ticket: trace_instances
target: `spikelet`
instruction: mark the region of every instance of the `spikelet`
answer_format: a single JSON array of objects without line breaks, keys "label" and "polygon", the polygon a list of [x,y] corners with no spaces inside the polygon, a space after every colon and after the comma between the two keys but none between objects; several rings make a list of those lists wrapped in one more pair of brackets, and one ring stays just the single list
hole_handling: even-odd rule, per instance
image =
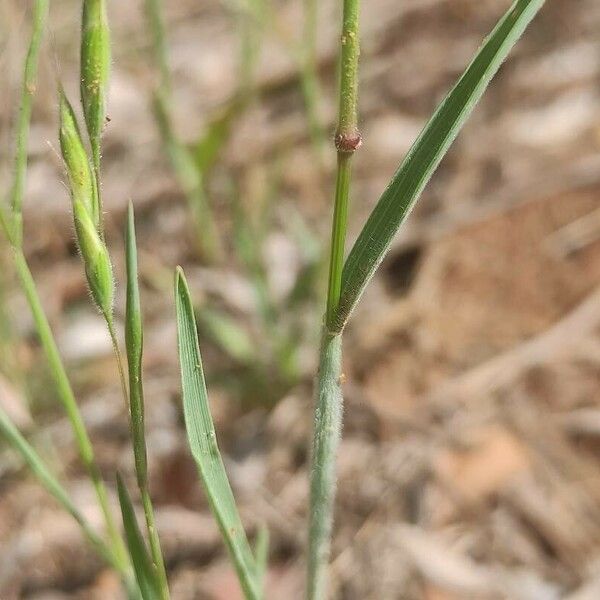
[{"label": "spikelet", "polygon": [[66,167],[71,193],[74,199],[81,203],[88,211],[96,229],[98,229],[100,217],[95,182],[87,154],[82,141],[75,114],[63,90],[60,88],[60,126],[59,137],[62,156]]},{"label": "spikelet", "polygon": [[86,124],[91,146],[94,167],[98,170],[100,161],[100,140],[106,116],[106,106],[111,56],[110,51],[110,35],[105,0],[84,0],[83,5],[80,64],[81,82],[81,99]]},{"label": "spikelet", "polygon": [[78,245],[84,263],[87,280],[93,300],[104,315],[111,315],[114,296],[114,282],[109,254],[99,230],[97,197],[91,167],[80,136],[76,118],[62,89],[60,95],[60,145],[68,176],[70,187],[75,228]]},{"label": "spikelet", "polygon": [[79,202],[73,202],[73,209],[75,228],[79,247],[84,263],[87,280],[93,300],[104,315],[112,315],[114,296],[114,281],[110,257],[106,246],[100,237],[84,207]]}]

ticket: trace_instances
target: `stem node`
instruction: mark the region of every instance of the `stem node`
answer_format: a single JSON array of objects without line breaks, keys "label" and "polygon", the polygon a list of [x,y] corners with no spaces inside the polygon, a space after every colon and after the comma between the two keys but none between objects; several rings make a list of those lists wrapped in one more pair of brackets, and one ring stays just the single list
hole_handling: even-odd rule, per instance
[{"label": "stem node", "polygon": [[335,141],[335,146],[338,152],[346,154],[353,154],[362,144],[362,136],[357,128],[354,132],[348,133],[344,133],[338,132],[335,136],[334,143]]}]

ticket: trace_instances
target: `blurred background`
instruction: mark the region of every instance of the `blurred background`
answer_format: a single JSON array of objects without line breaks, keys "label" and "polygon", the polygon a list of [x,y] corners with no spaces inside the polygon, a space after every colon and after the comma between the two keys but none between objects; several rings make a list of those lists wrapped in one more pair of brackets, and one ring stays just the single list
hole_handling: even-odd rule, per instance
[{"label": "blurred background", "polygon": [[[501,70],[402,231],[349,326],[345,340],[346,406],[332,563],[332,599],[435,600],[595,600],[600,597],[600,4],[595,0],[552,0],[547,4]],[[240,599],[237,583],[202,491],[183,428],[171,278],[177,263],[185,267],[196,303],[200,338],[218,435],[242,515],[251,534],[264,521],[271,532],[269,598],[301,598],[307,499],[307,462],[312,424],[312,396],[331,213],[339,2],[296,0],[165,0],[171,85],[167,123],[158,119],[151,100],[160,80],[142,2],[108,2],[113,35],[113,70],[102,176],[108,241],[118,281],[116,312],[120,332],[124,310],[123,226],[128,199],[136,205],[145,332],[146,411],[152,491],[175,600]],[[78,95],[80,1],[52,0],[34,105],[24,214],[26,250],[114,502],[115,470],[134,480],[127,422],[109,339],[89,299],[75,243],[57,138],[57,81],[62,81],[73,99]],[[352,240],[426,120],[510,2],[504,0],[371,0],[363,5],[360,109],[364,144],[356,156],[350,223]],[[0,599],[121,599],[118,578],[98,561],[73,523],[25,470],[9,448],[0,445]],[[11,264],[10,249],[0,241],[0,402],[62,478],[76,502],[93,523],[102,523]],[[30,2],[11,0],[0,3],[0,186],[9,190],[22,63],[30,30]]]}]

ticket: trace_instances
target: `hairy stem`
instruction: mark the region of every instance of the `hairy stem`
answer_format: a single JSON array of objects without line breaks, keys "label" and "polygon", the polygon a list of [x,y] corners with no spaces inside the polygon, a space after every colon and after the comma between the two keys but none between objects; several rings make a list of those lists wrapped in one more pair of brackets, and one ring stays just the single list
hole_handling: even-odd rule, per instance
[{"label": "hairy stem", "polygon": [[333,508],[336,480],[336,471],[335,467],[337,450],[341,435],[343,404],[343,398],[340,384],[342,375],[342,335],[331,335],[325,329],[322,336],[315,415],[312,462],[312,477],[311,481],[307,594],[308,600],[323,600],[326,596],[327,574],[333,518]]},{"label": "hairy stem", "polygon": [[307,582],[307,600],[324,600],[327,592],[327,571],[330,552],[336,480],[336,456],[340,439],[343,410],[343,397],[341,388],[342,370],[342,333],[332,333],[331,325],[334,321],[340,298],[349,202],[352,156],[361,143],[357,120],[359,38],[359,0],[344,0],[341,45],[338,124],[335,139],[338,156],[327,299],[324,330],[322,336],[315,413],[310,503],[309,548]]}]

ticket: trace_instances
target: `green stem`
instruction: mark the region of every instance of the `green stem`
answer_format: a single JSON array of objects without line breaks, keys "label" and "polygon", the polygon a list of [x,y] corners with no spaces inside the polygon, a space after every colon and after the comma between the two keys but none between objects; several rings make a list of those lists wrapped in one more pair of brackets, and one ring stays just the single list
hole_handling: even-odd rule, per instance
[{"label": "green stem", "polygon": [[351,154],[345,153],[338,153],[338,165],[336,178],[335,199],[331,239],[331,251],[329,267],[329,277],[327,303],[326,323],[330,324],[333,320],[340,300],[342,283],[342,274],[344,261],[346,232],[347,228],[350,181],[351,177]]},{"label": "green stem", "polygon": [[114,325],[114,321],[111,315],[105,313],[103,314],[107,326],[116,360],[123,399],[128,412],[129,410],[129,397],[127,384],[125,374],[124,363]]},{"label": "green stem", "polygon": [[75,398],[52,332],[43,308],[30,270],[23,252],[20,248],[14,248],[14,257],[17,273],[32,314],[40,340],[50,367],[50,371],[53,378],[61,401],[73,430],[80,457],[86,469],[95,490],[99,505],[103,514],[107,531],[112,545],[114,555],[123,573],[127,572],[128,562],[127,553],[122,539],[116,526],[109,506],[107,493],[97,465],[91,443]]},{"label": "green stem", "polygon": [[10,220],[11,216],[7,212],[7,211],[3,205],[0,205],[0,225],[11,247],[15,247],[16,241],[14,238],[12,224]]},{"label": "green stem", "polygon": [[335,142],[338,154],[327,302],[324,328],[322,336],[315,412],[310,499],[309,550],[308,554],[307,595],[308,600],[324,600],[327,592],[327,571],[330,552],[336,479],[335,461],[340,440],[343,410],[343,397],[341,388],[342,370],[342,336],[340,332],[333,333],[331,326],[334,321],[340,298],[348,212],[352,156],[361,143],[357,120],[359,39],[358,34],[359,12],[359,0],[343,0],[343,24],[341,38],[341,53],[338,125],[335,138]]},{"label": "green stem", "polygon": [[92,170],[95,200],[95,213],[97,213],[97,229],[103,242],[105,238],[104,233],[103,220],[104,218],[101,192],[100,169],[100,162],[101,160],[100,153],[96,154],[92,145],[93,159]]},{"label": "green stem", "polygon": [[25,63],[24,76],[19,114],[17,127],[14,182],[11,191],[11,200],[13,236],[14,240],[20,244],[22,236],[22,204],[27,166],[27,153],[33,95],[35,93],[37,77],[39,51],[48,12],[49,0],[35,0],[32,22],[32,34],[28,52]]},{"label": "green stem", "polygon": [[330,551],[336,476],[335,466],[337,450],[341,436],[343,405],[343,397],[340,383],[342,376],[342,334],[330,335],[325,328],[322,335],[317,391],[312,458],[312,473],[310,493],[310,513],[307,593],[308,600],[322,600],[326,597],[327,573]]},{"label": "green stem", "polygon": [[361,137],[357,123],[358,76],[359,42],[358,28],[359,16],[359,0],[344,0],[343,15],[343,24],[341,38],[341,52],[338,123],[335,139],[338,156],[330,262],[326,320],[327,325],[331,325],[338,307],[341,290],[350,185],[351,163],[354,152],[361,144]]}]

